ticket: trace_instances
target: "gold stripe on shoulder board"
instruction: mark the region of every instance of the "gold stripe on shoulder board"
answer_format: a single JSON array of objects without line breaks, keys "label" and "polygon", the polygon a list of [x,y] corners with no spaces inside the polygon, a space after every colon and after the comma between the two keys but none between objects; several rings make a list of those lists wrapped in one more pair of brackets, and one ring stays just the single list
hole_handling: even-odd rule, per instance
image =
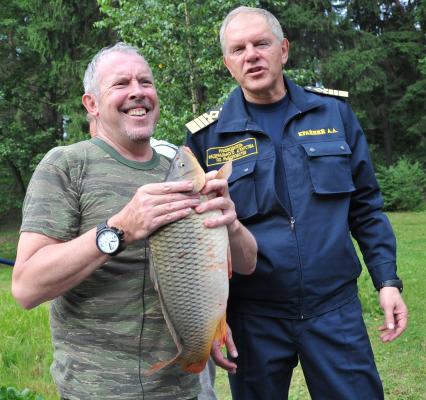
[{"label": "gold stripe on shoulder board", "polygon": [[220,108],[212,110],[203,114],[191,121],[185,124],[185,125],[189,131],[193,134],[205,128],[218,119],[222,107],[220,107]]},{"label": "gold stripe on shoulder board", "polygon": [[334,96],[348,98],[349,96],[349,92],[347,91],[331,89],[317,87],[309,86],[305,86],[304,89],[308,91],[321,94]]}]

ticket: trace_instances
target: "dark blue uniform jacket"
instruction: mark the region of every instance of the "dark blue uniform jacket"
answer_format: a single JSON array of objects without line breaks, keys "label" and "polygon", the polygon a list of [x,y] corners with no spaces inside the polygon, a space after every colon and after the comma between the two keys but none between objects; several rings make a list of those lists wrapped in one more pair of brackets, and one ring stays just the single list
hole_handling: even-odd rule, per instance
[{"label": "dark blue uniform jacket", "polygon": [[361,266],[351,239],[351,234],[358,242],[374,283],[396,278],[396,247],[394,234],[387,218],[381,210],[383,202],[370,159],[366,140],[358,121],[347,103],[337,98],[311,93],[286,79],[287,94],[290,101],[282,138],[283,174],[286,180],[291,206],[284,207],[276,195],[274,179],[275,175],[276,155],[272,141],[249,116],[241,88],[234,90],[224,105],[217,120],[195,133],[188,133],[187,142],[205,170],[219,169],[227,159],[233,159],[233,171],[229,181],[230,194],[235,204],[238,218],[255,235],[259,250],[256,271],[250,276],[234,274],[230,283],[229,309],[267,316],[289,318],[306,318],[332,310],[351,300],[357,293],[356,281],[361,271]]}]

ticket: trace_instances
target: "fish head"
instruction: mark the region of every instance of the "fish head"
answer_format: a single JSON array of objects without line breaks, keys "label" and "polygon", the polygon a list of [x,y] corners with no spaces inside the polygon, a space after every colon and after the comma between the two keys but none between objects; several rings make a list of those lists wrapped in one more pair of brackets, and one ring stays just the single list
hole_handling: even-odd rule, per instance
[{"label": "fish head", "polygon": [[201,191],[205,184],[205,173],[198,161],[191,151],[187,146],[180,146],[170,166],[168,173],[166,177],[166,181],[180,181],[189,180],[193,182],[194,186],[193,192],[197,193]]}]

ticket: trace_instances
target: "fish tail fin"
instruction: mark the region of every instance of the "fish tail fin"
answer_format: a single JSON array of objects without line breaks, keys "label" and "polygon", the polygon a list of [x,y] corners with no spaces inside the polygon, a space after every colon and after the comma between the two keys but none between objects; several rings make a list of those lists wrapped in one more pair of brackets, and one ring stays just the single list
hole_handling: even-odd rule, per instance
[{"label": "fish tail fin", "polygon": [[179,355],[177,355],[177,356],[170,360],[158,362],[153,365],[147,370],[143,372],[143,375],[146,376],[150,376],[162,369],[173,364],[177,363]]}]

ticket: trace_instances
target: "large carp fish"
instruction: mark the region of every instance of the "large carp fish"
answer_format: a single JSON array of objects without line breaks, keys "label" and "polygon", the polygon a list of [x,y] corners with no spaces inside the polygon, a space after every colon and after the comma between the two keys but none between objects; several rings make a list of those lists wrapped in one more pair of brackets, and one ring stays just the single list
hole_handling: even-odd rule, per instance
[{"label": "large carp fish", "polygon": [[[150,375],[163,368],[172,364],[178,364],[186,371],[198,373],[204,369],[209,357],[213,341],[218,339],[223,345],[226,335],[226,310],[229,286],[230,254],[227,227],[205,228],[204,223],[205,219],[214,217],[221,213],[220,209],[199,214],[194,211],[187,217],[164,226],[152,234],[149,239],[150,249],[150,267],[151,277],[158,292],[164,317],[177,348],[177,355],[172,359],[159,362],[146,371],[144,375]],[[177,181],[190,180],[194,182],[194,193],[199,193],[206,183],[205,173],[188,147],[181,146],[178,150],[165,181]],[[230,161],[222,167],[217,177],[227,179],[231,173],[232,166]],[[201,202],[208,200],[207,196],[201,195]]]}]

